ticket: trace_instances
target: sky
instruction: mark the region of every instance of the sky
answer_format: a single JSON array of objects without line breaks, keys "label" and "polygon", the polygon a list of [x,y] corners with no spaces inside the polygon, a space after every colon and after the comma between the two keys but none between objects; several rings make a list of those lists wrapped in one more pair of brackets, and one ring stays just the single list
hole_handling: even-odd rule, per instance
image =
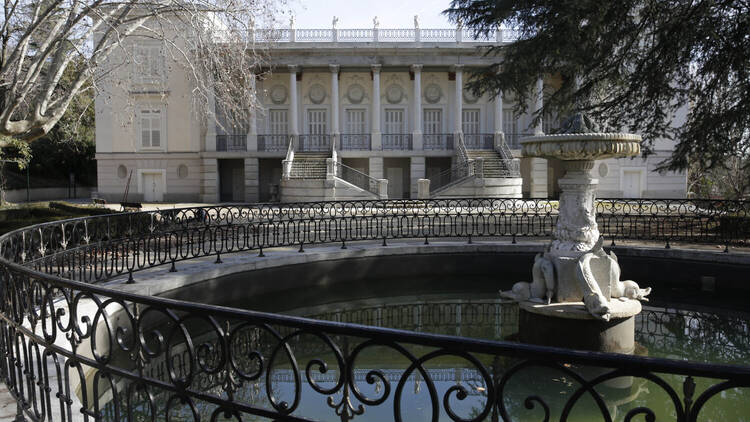
[{"label": "sky", "polygon": [[373,19],[376,15],[380,22],[380,28],[413,28],[414,24],[413,19],[414,15],[419,15],[419,28],[449,28],[454,27],[439,13],[449,7],[450,0],[289,0],[288,5],[295,17],[295,28],[330,28],[334,14],[339,18],[337,28],[341,29],[350,28],[373,28]]}]

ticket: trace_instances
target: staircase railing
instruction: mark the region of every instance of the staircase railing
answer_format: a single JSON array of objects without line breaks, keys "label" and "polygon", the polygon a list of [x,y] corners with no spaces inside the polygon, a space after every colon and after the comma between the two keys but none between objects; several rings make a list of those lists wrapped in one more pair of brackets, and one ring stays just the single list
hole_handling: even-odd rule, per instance
[{"label": "staircase railing", "polygon": [[430,194],[431,194],[450,185],[454,184],[474,175],[474,160],[467,160],[464,162],[460,162],[453,166],[430,178]]},{"label": "staircase railing", "polygon": [[339,162],[334,162],[335,170],[335,176],[362,189],[374,194],[374,195],[379,196],[379,186],[380,182],[379,180],[351,167],[345,165]]},{"label": "staircase railing", "polygon": [[296,145],[297,140],[295,135],[289,135],[289,139],[286,156],[282,163],[282,178],[286,180],[290,179],[291,177],[293,163]]},{"label": "staircase railing", "polygon": [[501,177],[520,177],[520,161],[518,158],[514,158],[505,140],[504,139],[495,145],[495,151],[500,155],[501,159],[502,168],[500,169]]}]

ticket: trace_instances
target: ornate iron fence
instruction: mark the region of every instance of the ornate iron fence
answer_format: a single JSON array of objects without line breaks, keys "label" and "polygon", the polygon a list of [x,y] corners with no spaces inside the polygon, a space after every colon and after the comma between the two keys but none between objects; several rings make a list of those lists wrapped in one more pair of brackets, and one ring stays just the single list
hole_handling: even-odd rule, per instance
[{"label": "ornate iron fence", "polygon": [[[330,418],[348,420],[386,406],[394,420],[404,420],[404,383],[417,377],[423,384],[431,417],[457,421],[495,419],[514,420],[523,411],[521,403],[564,420],[585,395],[606,421],[612,416],[598,387],[616,377],[631,376],[648,380],[668,397],[669,415],[680,421],[697,421],[708,400],[721,400],[723,390],[750,387],[750,367],[584,352],[314,320],[144,296],[93,284],[119,275],[195,257],[223,254],[279,246],[375,239],[487,236],[492,237],[549,236],[557,215],[557,202],[542,200],[464,199],[435,201],[361,201],[190,208],[92,217],[35,225],[0,236],[0,374],[29,420],[134,420],[138,418],[204,420],[220,418],[249,419],[254,415],[279,420],[306,420],[305,407],[311,400],[330,408]],[[600,230],[606,237],[702,243],[747,245],[750,238],[750,206],[747,202],[696,200],[600,200],[597,204]],[[534,368],[554,369],[571,383],[571,391],[559,403],[539,392],[516,400],[509,387]],[[446,358],[471,374],[472,386],[444,381],[432,377]],[[637,406],[627,413],[625,421],[639,415],[653,418],[653,410]],[[373,355],[388,357],[388,368],[371,367]],[[166,362],[167,373],[155,374],[149,369],[158,362]],[[277,371],[287,371],[289,381],[281,386]],[[547,378],[535,377],[535,385],[554,382]],[[312,339],[317,346],[303,345],[302,338]],[[601,368],[591,377],[586,368]]]}]

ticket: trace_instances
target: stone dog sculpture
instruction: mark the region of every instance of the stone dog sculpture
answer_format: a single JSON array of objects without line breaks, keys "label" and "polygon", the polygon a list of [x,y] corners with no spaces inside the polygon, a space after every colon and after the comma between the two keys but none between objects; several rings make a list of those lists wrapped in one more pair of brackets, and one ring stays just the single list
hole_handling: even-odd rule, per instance
[{"label": "stone dog sculpture", "polygon": [[505,292],[501,291],[501,296],[518,301],[526,301],[528,300],[542,303],[546,299],[546,304],[550,304],[554,295],[555,283],[554,266],[551,261],[544,257],[542,253],[535,255],[535,261],[532,270],[532,283],[524,282],[519,282],[514,284],[511,291]]}]

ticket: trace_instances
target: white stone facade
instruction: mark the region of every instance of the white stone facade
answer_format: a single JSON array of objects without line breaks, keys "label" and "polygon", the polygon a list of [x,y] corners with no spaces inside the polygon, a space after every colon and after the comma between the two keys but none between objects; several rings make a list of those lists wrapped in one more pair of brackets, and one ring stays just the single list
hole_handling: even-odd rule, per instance
[{"label": "white stone facade", "polygon": [[[530,128],[531,115],[514,116],[515,99],[507,97],[475,97],[462,88],[472,69],[486,67],[496,60],[483,56],[476,46],[494,42],[508,42],[512,34],[500,31],[492,39],[474,40],[469,31],[449,29],[372,29],[282,30],[271,50],[271,74],[255,84],[262,109],[256,110],[245,133],[226,133],[210,119],[199,119],[193,112],[189,77],[165,56],[149,58],[158,61],[156,80],[137,79],[127,65],[113,73],[102,93],[119,91],[121,95],[98,94],[96,100],[96,137],[98,169],[98,195],[109,200],[121,200],[129,179],[128,201],[207,202],[278,201],[289,135],[297,135],[299,145],[334,144],[336,160],[375,179],[387,179],[388,198],[417,198],[418,180],[437,176],[456,164],[455,142],[461,134],[468,148],[492,146],[504,138],[515,157],[520,157],[519,138],[555,127],[555,121]],[[653,171],[657,163],[672,151],[670,141],[658,141],[656,154],[652,157],[601,161],[592,172],[600,179],[600,197],[685,197],[686,174],[658,174]],[[540,158],[521,158],[522,183],[519,189],[524,197],[544,198],[556,196],[560,165]],[[528,108],[532,111],[541,105],[537,101]],[[460,192],[488,192],[472,188]],[[539,85],[555,83],[540,80]],[[486,181],[471,186],[484,186]]]}]

